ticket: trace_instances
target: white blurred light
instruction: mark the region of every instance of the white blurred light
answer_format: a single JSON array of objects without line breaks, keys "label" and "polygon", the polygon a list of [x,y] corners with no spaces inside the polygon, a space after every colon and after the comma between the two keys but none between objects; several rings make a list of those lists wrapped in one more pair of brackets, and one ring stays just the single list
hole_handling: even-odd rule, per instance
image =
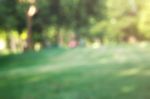
[{"label": "white blurred light", "polygon": [[142,48],[146,48],[148,45],[148,43],[146,42],[142,42],[138,45]]},{"label": "white blurred light", "polygon": [[40,51],[41,47],[42,47],[40,43],[36,43],[34,46],[34,50],[36,51]]},{"label": "white blurred light", "polygon": [[95,50],[96,49],[100,48],[100,42],[94,42],[92,46]]},{"label": "white blurred light", "polygon": [[30,7],[27,14],[29,14],[27,15],[31,17],[34,16],[37,11],[37,10],[36,6],[33,5],[31,6]]},{"label": "white blurred light", "polygon": [[6,44],[5,41],[1,40],[0,41],[0,50],[2,50],[6,48]]}]

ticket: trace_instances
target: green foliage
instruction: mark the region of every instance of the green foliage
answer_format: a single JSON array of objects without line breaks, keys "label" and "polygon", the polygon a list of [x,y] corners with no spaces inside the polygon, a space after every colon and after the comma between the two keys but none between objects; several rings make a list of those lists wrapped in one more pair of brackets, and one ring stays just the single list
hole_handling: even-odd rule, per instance
[{"label": "green foliage", "polygon": [[[65,30],[66,31],[71,31],[76,34],[78,38],[85,38],[89,39],[97,37],[101,39],[103,41],[113,41],[118,42],[127,41],[131,37],[129,36],[133,36],[138,40],[148,40],[150,39],[149,30],[150,32],[149,25],[149,8],[150,10],[149,4],[150,2],[146,0],[145,2],[141,2],[141,0],[126,0],[128,1],[120,0],[36,0],[35,4],[34,5],[36,6],[37,10],[36,14],[32,17],[32,37],[33,41],[38,41],[43,42],[43,41],[48,38],[46,36],[50,37],[49,42],[52,43],[51,41],[56,41],[55,43],[59,43],[58,38],[62,38],[65,39],[66,37],[65,33],[60,33],[61,29]],[[6,31],[6,33],[13,30],[17,30],[20,33],[25,30],[29,30],[27,28],[27,13],[29,9],[29,8],[32,4],[26,1],[10,0],[12,1],[6,0],[1,0],[0,7],[0,29],[2,29]],[[48,29],[51,29],[51,27],[55,27],[55,31]],[[49,31],[53,31],[55,33],[48,33]],[[61,35],[62,37],[59,36]]]},{"label": "green foliage", "polygon": [[147,1],[140,3],[144,5],[142,6],[139,14],[139,23],[138,24],[139,30],[142,35],[145,35],[143,36],[147,39],[150,39],[150,27],[149,29],[150,23],[149,19],[150,15],[150,11],[149,13],[150,9],[150,5],[149,7],[150,1]]},{"label": "green foliage", "polygon": [[16,14],[16,7],[17,3],[16,0],[10,0],[12,1],[8,0],[1,0],[0,3],[0,19],[1,23],[0,21],[0,27],[4,29],[9,30],[11,28],[16,28],[17,23]]}]

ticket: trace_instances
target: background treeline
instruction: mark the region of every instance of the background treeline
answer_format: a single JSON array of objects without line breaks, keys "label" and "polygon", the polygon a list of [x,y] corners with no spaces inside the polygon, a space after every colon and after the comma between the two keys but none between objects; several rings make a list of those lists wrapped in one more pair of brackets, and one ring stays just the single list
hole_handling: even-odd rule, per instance
[{"label": "background treeline", "polygon": [[0,38],[1,50],[5,44],[6,49],[10,49],[13,51],[17,50],[20,51],[24,51],[28,49],[44,47],[55,46],[66,46],[71,39],[75,39],[79,42],[85,43],[85,44],[94,42],[95,39],[97,39],[103,44],[107,44],[125,42],[133,42],[146,41],[150,40],[150,18],[149,20],[150,14],[150,0],[0,0]]}]

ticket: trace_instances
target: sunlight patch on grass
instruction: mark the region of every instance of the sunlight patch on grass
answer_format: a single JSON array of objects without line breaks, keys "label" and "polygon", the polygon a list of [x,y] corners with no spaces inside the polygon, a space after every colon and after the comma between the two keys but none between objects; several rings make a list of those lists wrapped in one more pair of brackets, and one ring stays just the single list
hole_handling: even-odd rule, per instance
[{"label": "sunlight patch on grass", "polygon": [[141,73],[145,76],[150,76],[150,70],[145,70]]},{"label": "sunlight patch on grass", "polygon": [[128,85],[130,86],[123,86],[121,89],[122,92],[125,93],[129,93],[135,90],[135,86]]},{"label": "sunlight patch on grass", "polygon": [[124,56],[126,55],[119,53],[121,54],[117,53],[113,55],[115,56],[113,57],[116,61],[117,59],[119,63],[123,63],[123,62],[127,61],[127,56]]},{"label": "sunlight patch on grass", "polygon": [[41,74],[50,73],[56,73],[67,70],[72,70],[76,68],[83,67],[81,66],[85,67],[83,66],[89,67],[87,66],[91,67],[93,65],[84,63],[83,64],[81,63],[75,63],[77,64],[73,63],[69,63],[68,61],[68,64],[64,63],[60,64],[62,63],[58,64],[44,65],[43,67],[43,65],[35,67],[29,67],[25,68],[25,67],[20,68],[16,68],[11,70],[0,72],[0,78],[2,77],[6,77],[7,79],[7,77],[12,79],[15,78],[26,76]]},{"label": "sunlight patch on grass", "polygon": [[133,76],[139,74],[141,71],[141,69],[137,67],[135,68],[129,69],[121,71],[120,71],[119,75],[122,76]]},{"label": "sunlight patch on grass", "polygon": [[39,76],[34,76],[36,77],[27,78],[29,79],[25,82],[30,83],[34,83],[39,81],[43,79],[43,77]]}]

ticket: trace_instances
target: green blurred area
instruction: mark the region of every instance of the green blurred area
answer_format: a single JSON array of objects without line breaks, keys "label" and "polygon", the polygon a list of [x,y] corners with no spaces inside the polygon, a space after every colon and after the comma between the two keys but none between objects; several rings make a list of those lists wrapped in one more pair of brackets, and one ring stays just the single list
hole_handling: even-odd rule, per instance
[{"label": "green blurred area", "polygon": [[51,99],[49,98],[56,99],[131,99],[135,98],[140,99],[149,99],[150,95],[149,94],[149,87],[150,79],[149,81],[150,71],[150,65],[149,60],[150,56],[149,51],[150,53],[150,47],[148,46],[143,47],[137,46],[122,45],[120,46],[107,46],[100,49],[83,48],[69,49],[61,49],[45,50],[38,53],[28,53],[20,55],[15,55],[4,57],[0,59],[0,98],[3,99],[42,99],[40,98],[47,99]]},{"label": "green blurred area", "polygon": [[0,0],[0,99],[135,99],[149,99],[150,82],[149,78],[150,74],[150,61],[149,63],[150,55],[150,18],[150,0]]},{"label": "green blurred area", "polygon": [[[99,43],[106,45],[107,44],[121,43],[123,42],[130,43],[134,43],[146,41],[150,41],[150,30],[149,28],[150,24],[149,20],[150,12],[149,13],[150,5],[150,1],[148,0],[140,1],[142,0],[125,0],[127,1],[121,0],[10,0],[1,0],[0,3],[0,49],[4,54],[13,53],[18,53],[26,51],[26,49],[34,49],[36,50],[47,47],[67,47],[69,42],[72,40],[75,40],[81,44],[83,41],[86,46],[96,41],[94,40],[99,40]],[[74,35],[74,37],[71,36]]]}]

